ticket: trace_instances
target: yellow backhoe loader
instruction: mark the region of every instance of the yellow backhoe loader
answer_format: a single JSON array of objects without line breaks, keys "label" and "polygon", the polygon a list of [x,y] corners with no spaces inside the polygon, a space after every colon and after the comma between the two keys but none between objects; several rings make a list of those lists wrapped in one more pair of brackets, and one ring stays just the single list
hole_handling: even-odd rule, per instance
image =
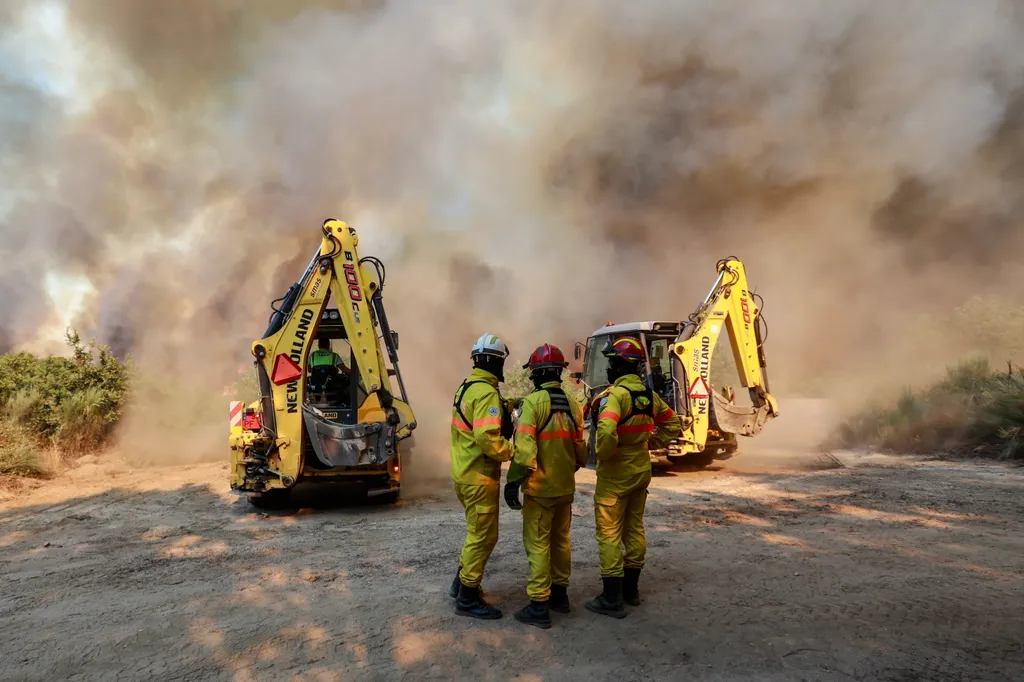
[{"label": "yellow backhoe loader", "polygon": [[[298,482],[308,481],[356,483],[368,495],[398,496],[402,466],[400,442],[412,435],[417,423],[408,402],[398,363],[398,334],[390,329],[383,305],[385,267],[375,256],[359,258],[357,232],[345,223],[331,218],[323,223],[321,244],[300,279],[277,301],[263,337],[252,344],[261,398],[250,405],[231,404],[231,488],[258,506],[278,504]],[[310,350],[319,346],[327,361],[310,368]],[[397,395],[391,380],[397,381]]]},{"label": "yellow backhoe loader", "polygon": [[[754,436],[760,433],[765,423],[779,414],[777,402],[769,393],[765,359],[760,297],[750,293],[743,264],[734,257],[717,263],[718,278],[698,309],[685,321],[653,321],[608,325],[593,332],[585,345],[577,343],[575,349],[576,360],[584,356],[583,371],[575,374],[576,382],[584,384],[587,401],[587,427],[592,429],[596,426],[590,418],[591,408],[609,388],[606,376],[607,360],[601,353],[613,337],[628,336],[637,339],[647,351],[646,382],[684,419],[683,433],[664,450],[651,450],[652,463],[660,464],[665,460],[672,464],[699,468],[708,466],[716,459],[728,458],[738,449],[736,435]],[[715,390],[711,383],[711,363],[716,344],[723,329],[728,333],[741,384],[749,390],[751,406],[737,406],[731,386]]]}]

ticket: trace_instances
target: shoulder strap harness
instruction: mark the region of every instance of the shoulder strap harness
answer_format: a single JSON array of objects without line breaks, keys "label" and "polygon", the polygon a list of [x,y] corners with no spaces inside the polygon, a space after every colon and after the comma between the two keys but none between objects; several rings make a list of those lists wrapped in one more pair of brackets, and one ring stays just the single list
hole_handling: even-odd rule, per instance
[{"label": "shoulder strap harness", "polygon": [[470,381],[464,381],[457,390],[453,406],[457,413],[469,429],[473,428],[472,424],[466,417],[461,408],[462,401],[465,393],[469,386],[476,384],[485,384],[490,385],[489,382],[481,380],[474,380]]},{"label": "shoulder strap harness", "polygon": [[551,404],[549,414],[542,425],[538,429],[538,434],[546,428],[555,414],[560,413],[568,415],[573,426],[574,434],[578,429],[576,419],[568,399],[562,388],[547,388],[540,390],[545,390],[549,395]]},{"label": "shoulder strap harness", "polygon": [[[631,399],[631,408],[629,417],[623,417],[623,419],[627,419],[633,416],[640,415],[644,415],[654,419],[654,405],[653,394],[650,388],[646,387],[642,391],[636,391],[625,389],[630,393]],[[641,397],[647,398],[647,407],[640,407],[636,401]]]}]

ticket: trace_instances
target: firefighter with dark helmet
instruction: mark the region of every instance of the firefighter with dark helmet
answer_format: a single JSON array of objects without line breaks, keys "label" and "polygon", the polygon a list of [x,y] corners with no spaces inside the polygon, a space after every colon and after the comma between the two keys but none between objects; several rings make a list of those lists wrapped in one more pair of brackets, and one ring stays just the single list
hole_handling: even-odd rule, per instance
[{"label": "firefighter with dark helmet", "polygon": [[[565,393],[561,385],[561,374],[568,365],[562,352],[555,345],[545,344],[535,350],[523,368],[530,369],[535,390],[523,399],[514,439],[514,456],[507,475],[504,496],[509,507],[522,511],[524,544],[529,564],[529,577],[527,588],[530,604],[513,615],[518,621],[543,628],[551,628],[550,610],[562,613],[570,612],[567,591],[571,569],[571,544],[570,540],[571,510],[575,489],[575,472],[586,464],[587,450],[582,428],[583,416],[582,408],[572,396]],[[519,498],[520,490],[524,493],[522,503]]]},{"label": "firefighter with dark helmet", "polygon": [[465,511],[467,533],[460,556],[459,569],[449,591],[450,596],[456,598],[455,610],[457,614],[482,619],[496,619],[502,616],[501,610],[484,601],[480,588],[485,567],[498,539],[501,464],[512,458],[512,425],[509,403],[499,394],[498,385],[504,380],[503,367],[509,352],[504,342],[494,334],[483,334],[474,344],[470,354],[475,368],[456,391],[452,411],[450,457],[452,478],[458,498]]},{"label": "firefighter with dark helmet", "polygon": [[633,337],[623,336],[612,340],[603,352],[608,359],[607,379],[612,386],[595,399],[600,402],[591,410],[597,423],[594,447],[597,461],[597,478],[594,495],[595,521],[603,592],[584,604],[589,611],[620,618],[627,616],[623,603],[639,605],[639,577],[645,561],[646,543],[643,519],[651,474],[649,448],[663,448],[682,432],[682,421],[664,401],[641,380],[640,374],[645,363],[645,352],[640,342]]}]

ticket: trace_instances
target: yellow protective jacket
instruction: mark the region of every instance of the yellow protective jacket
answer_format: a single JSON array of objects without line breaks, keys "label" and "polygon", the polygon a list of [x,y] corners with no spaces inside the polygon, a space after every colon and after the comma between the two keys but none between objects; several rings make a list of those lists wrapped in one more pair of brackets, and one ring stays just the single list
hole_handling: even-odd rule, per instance
[{"label": "yellow protective jacket", "polygon": [[652,391],[653,404],[652,416],[635,413],[634,399],[630,391],[639,392],[646,388],[636,374],[630,374],[619,378],[605,393],[597,409],[596,457],[598,478],[617,486],[627,487],[650,472],[649,449],[661,449],[682,433],[682,421],[657,393]]},{"label": "yellow protective jacket", "polygon": [[536,497],[552,498],[575,494],[575,472],[580,467],[585,466],[588,452],[582,429],[583,421],[583,409],[570,395],[565,394],[574,418],[562,412],[551,413],[551,397],[546,389],[562,387],[559,381],[543,383],[540,389],[524,397],[514,439],[514,457],[506,478],[507,483],[521,482],[524,494]]},{"label": "yellow protective jacket", "polygon": [[456,392],[456,402],[460,405],[462,416],[453,404],[452,414],[450,455],[451,463],[451,478],[455,483],[469,485],[499,485],[501,464],[512,459],[512,443],[501,435],[502,414],[506,407],[497,389],[498,379],[494,375],[476,367]]}]

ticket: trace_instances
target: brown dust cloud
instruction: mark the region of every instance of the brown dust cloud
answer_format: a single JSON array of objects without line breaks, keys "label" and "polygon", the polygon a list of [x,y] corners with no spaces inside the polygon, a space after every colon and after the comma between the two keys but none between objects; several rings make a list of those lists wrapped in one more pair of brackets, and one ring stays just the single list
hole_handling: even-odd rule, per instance
[{"label": "brown dust cloud", "polygon": [[468,347],[484,331],[502,334],[520,363],[539,342],[557,342],[566,350],[607,320],[680,319],[691,313],[713,281],[718,258],[738,256],[765,302],[770,370],[775,394],[858,398],[933,374],[963,349],[923,333],[920,316],[941,315],[975,296],[1021,297],[1024,200],[1024,8],[1016,1],[873,0],[709,1],[486,1],[73,0],[32,3],[0,0],[0,138],[4,179],[0,193],[0,348],[43,349],[42,332],[61,322],[46,285],[55,275],[90,285],[71,321],[80,331],[131,355],[153,380],[129,423],[162,458],[226,457],[226,411],[181,413],[155,429],[157,415],[177,415],[182,390],[222,390],[249,364],[248,347],[264,330],[271,300],[284,292],[317,247],[321,220],[337,216],[359,229],[362,253],[380,256],[389,268],[385,297],[392,323],[402,335],[402,365],[428,447],[444,452],[451,393],[469,367]]}]

